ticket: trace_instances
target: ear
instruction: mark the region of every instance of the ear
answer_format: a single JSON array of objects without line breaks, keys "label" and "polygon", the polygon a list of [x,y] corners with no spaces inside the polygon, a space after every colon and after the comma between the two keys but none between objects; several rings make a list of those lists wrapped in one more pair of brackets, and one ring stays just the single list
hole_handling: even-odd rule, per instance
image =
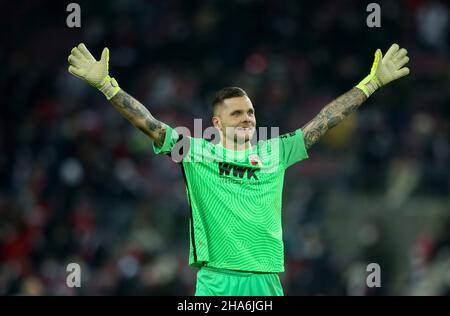
[{"label": "ear", "polygon": [[220,120],[217,116],[213,116],[212,118],[212,122],[213,126],[220,129],[221,128],[221,124]]}]

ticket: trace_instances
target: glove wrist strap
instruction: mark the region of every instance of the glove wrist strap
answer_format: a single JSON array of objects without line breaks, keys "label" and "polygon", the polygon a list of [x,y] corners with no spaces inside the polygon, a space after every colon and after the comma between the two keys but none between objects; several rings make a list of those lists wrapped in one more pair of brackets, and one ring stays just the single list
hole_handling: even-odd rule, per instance
[{"label": "glove wrist strap", "polygon": [[100,84],[98,88],[105,96],[107,100],[109,100],[117,94],[120,90],[120,88],[116,80],[108,75],[107,75]]},{"label": "glove wrist strap", "polygon": [[371,74],[370,74],[359,83],[356,87],[363,91],[367,97],[368,97],[374,93],[377,89],[381,87],[381,84],[377,77]]}]

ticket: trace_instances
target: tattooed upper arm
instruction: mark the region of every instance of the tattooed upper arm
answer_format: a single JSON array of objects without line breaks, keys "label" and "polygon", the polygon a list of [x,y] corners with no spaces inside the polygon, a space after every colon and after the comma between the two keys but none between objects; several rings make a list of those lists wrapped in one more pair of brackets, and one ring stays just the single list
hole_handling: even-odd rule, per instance
[{"label": "tattooed upper arm", "polygon": [[163,123],[154,118],[147,108],[134,98],[121,89],[110,101],[117,110],[135,126],[151,138],[158,146],[162,146],[164,142],[167,126]]},{"label": "tattooed upper arm", "polygon": [[353,88],[330,103],[321,110],[319,114],[302,128],[306,148],[308,149],[320,139],[327,131],[335,126],[343,120],[347,116],[356,110],[367,98],[363,92],[357,88]]}]

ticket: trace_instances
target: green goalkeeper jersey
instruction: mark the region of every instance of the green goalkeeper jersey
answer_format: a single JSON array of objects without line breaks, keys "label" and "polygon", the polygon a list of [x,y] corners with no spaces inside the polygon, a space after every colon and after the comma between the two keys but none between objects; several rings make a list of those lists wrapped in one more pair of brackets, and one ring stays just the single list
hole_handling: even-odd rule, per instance
[{"label": "green goalkeeper jersey", "polygon": [[283,185],[285,170],[291,165],[308,157],[301,129],[271,139],[259,141],[249,149],[238,151],[231,150],[202,138],[182,137],[168,125],[164,144],[160,147],[153,145],[154,152],[158,154],[170,154],[181,147],[182,142],[185,142],[185,155],[180,163],[186,186],[187,197],[190,208],[190,246],[189,265],[194,266],[206,266],[234,270],[264,272],[284,272],[284,248],[282,236],[282,218],[281,214]]}]

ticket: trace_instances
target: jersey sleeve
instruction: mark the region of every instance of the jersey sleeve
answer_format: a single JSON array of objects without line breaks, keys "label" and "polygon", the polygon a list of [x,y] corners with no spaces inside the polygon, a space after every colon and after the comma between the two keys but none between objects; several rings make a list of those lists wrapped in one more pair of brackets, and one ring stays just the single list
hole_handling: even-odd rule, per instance
[{"label": "jersey sleeve", "polygon": [[153,144],[153,150],[155,154],[170,154],[172,150],[175,145],[179,140],[180,136],[176,131],[176,130],[171,127],[167,125],[166,126],[166,132],[164,141],[162,145],[163,146],[158,146],[154,141]]},{"label": "jersey sleeve", "polygon": [[286,169],[290,166],[297,162],[307,159],[308,157],[307,151],[305,146],[303,133],[301,129],[298,129],[292,132],[279,136],[280,146],[280,153],[281,159]]},{"label": "jersey sleeve", "polygon": [[171,127],[166,124],[166,132],[164,141],[161,147],[153,142],[153,150],[155,154],[162,154],[167,155],[172,158],[173,162],[179,163],[182,161],[189,161],[190,157],[192,154],[192,137],[181,134]]}]

